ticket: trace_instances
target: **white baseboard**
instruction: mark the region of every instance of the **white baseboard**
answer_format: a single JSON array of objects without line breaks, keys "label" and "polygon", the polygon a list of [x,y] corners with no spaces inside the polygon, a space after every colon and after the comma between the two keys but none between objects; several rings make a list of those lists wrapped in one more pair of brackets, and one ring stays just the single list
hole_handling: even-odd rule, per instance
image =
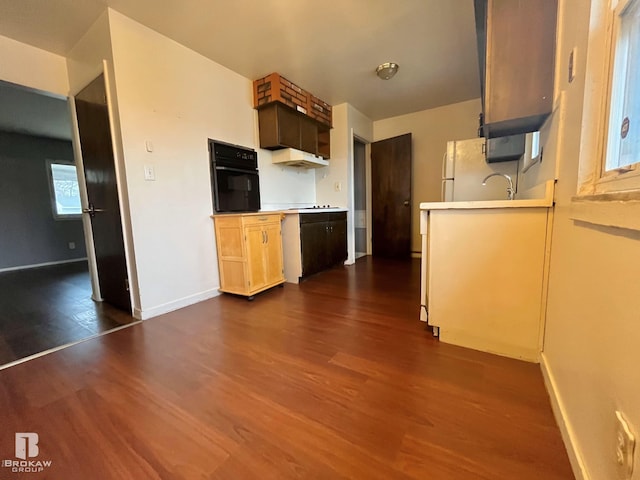
[{"label": "white baseboard", "polygon": [[183,308],[188,306],[221,295],[217,286],[216,288],[178,299],[177,300],[142,310],[134,307],[133,316],[138,319],[145,320],[167,313]]},{"label": "white baseboard", "polygon": [[63,264],[78,262],[83,261],[87,261],[87,257],[81,257],[83,258],[78,258],[66,260],[49,262],[12,267],[9,267],[0,269],[0,273],[5,272],[30,269],[42,267]]},{"label": "white baseboard", "polygon": [[540,354],[540,363],[545,385],[551,401],[551,405],[563,439],[573,471],[576,480],[590,480],[590,478],[580,450],[578,446],[576,435],[568,419],[565,406],[558,392],[556,382],[552,372],[547,362],[544,352]]}]

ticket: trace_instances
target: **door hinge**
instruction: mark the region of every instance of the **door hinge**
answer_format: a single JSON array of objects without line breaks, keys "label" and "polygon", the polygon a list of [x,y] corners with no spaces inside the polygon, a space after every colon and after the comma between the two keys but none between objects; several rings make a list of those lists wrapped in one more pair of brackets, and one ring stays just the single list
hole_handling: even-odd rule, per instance
[{"label": "door hinge", "polygon": [[127,278],[125,278],[125,290],[128,291],[130,290],[129,279]]}]

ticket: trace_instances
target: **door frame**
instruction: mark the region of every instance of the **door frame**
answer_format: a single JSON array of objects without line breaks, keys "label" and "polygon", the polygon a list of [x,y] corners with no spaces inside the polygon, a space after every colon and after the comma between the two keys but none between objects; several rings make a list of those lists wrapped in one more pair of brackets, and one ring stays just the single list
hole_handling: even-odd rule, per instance
[{"label": "door frame", "polygon": [[[372,241],[371,230],[372,224],[371,207],[372,203],[371,188],[371,165],[370,150],[371,141],[367,140],[360,136],[355,134],[353,129],[351,129],[351,157],[350,161],[351,177],[351,202],[353,206],[353,210],[354,220],[353,224],[354,240],[355,238],[355,142],[363,143],[364,149],[365,181],[365,226],[366,230],[365,253],[369,257],[372,253]],[[355,248],[354,255],[355,257]]]},{"label": "door frame", "polygon": [[[88,207],[88,195],[81,148],[75,101],[75,96],[100,75],[104,76],[109,124],[111,132],[112,146],[120,212],[120,220],[123,233],[125,260],[129,282],[129,291],[132,314],[136,319],[141,319],[138,279],[135,263],[128,196],[126,192],[126,178],[122,140],[117,113],[117,108],[113,76],[113,72],[107,60],[103,59],[101,67],[95,70],[77,91],[70,91],[68,97],[69,113],[71,118],[72,134],[72,143],[78,179],[81,202],[83,210]],[[100,290],[94,241],[90,218],[88,214],[83,213],[82,218],[92,289],[92,300],[99,302],[103,301]]]},{"label": "door frame", "polygon": [[367,249],[366,253],[369,257],[372,252],[372,244],[371,233],[372,229],[371,206],[371,174],[370,145],[372,141],[360,135],[356,134],[354,128],[350,126],[348,135],[347,162],[347,184],[348,188],[347,207],[347,246],[348,256],[344,264],[349,265],[355,263],[355,177],[354,142],[357,141],[365,145],[365,161],[366,191],[366,205]]}]

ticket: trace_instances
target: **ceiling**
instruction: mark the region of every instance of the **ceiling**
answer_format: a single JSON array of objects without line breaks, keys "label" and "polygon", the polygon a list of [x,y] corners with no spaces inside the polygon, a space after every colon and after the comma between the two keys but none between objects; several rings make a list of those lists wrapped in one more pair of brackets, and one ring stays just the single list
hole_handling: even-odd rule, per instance
[{"label": "ceiling", "polygon": [[[331,104],[348,102],[373,120],[395,116],[479,97],[480,93],[474,20],[473,0],[293,0],[76,0],[0,0],[0,31],[5,36],[62,55],[66,54],[104,10],[108,6],[250,79],[255,79],[276,71]],[[399,72],[392,80],[379,80],[374,72],[377,65],[389,61],[400,64]]]}]

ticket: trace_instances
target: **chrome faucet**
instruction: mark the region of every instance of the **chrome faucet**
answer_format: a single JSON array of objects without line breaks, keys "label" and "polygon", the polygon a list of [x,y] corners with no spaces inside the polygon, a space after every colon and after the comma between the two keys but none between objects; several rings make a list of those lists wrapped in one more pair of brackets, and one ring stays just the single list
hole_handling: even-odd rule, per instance
[{"label": "chrome faucet", "polygon": [[485,186],[488,179],[494,176],[499,176],[503,177],[507,180],[508,184],[507,191],[508,199],[510,200],[514,200],[515,195],[515,191],[513,187],[513,183],[511,177],[508,175],[497,172],[496,173],[488,174],[490,175],[486,176],[482,182],[482,185]]}]

